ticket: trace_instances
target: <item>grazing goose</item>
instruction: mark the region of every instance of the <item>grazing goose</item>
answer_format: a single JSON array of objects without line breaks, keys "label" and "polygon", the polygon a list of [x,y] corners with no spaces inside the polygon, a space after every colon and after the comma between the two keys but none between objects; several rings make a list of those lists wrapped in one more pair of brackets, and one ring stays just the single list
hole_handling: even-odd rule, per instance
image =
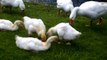
[{"label": "grazing goose", "polygon": [[51,46],[51,42],[52,42],[58,39],[58,37],[56,36],[52,36],[48,38],[46,42],[43,42],[37,38],[29,37],[21,37],[16,35],[15,40],[16,38],[16,43],[17,47],[18,47],[25,50],[32,50],[37,52],[38,51],[43,51],[48,50]]},{"label": "grazing goose", "polygon": [[7,30],[14,31],[18,29],[18,26],[20,26],[24,23],[20,20],[17,20],[13,23],[9,20],[4,19],[0,19],[0,30]]},{"label": "grazing goose", "polygon": [[41,19],[31,18],[27,16],[25,16],[23,17],[24,21],[24,25],[26,30],[28,30],[28,34],[29,36],[33,33],[31,32],[36,32],[38,36],[39,37],[40,37],[42,41],[46,41],[46,35],[45,31],[46,33],[46,28],[42,20]]},{"label": "grazing goose", "polygon": [[[102,2],[92,1],[88,1],[82,4],[78,7],[75,7],[72,11],[69,17],[70,19],[70,23],[72,26],[74,19],[75,21],[76,16],[78,15],[82,15],[88,17],[92,19],[90,25],[92,25],[92,21],[95,19],[99,18],[103,15],[107,13],[107,2]],[[100,25],[102,23],[102,19],[99,19],[99,22],[96,24]]]},{"label": "grazing goose", "polygon": [[48,36],[53,36],[51,35],[57,34],[60,40],[70,41],[75,39],[81,35],[81,32],[78,31],[71,26],[70,27],[69,23],[60,23],[55,26],[50,28],[47,33]]}]

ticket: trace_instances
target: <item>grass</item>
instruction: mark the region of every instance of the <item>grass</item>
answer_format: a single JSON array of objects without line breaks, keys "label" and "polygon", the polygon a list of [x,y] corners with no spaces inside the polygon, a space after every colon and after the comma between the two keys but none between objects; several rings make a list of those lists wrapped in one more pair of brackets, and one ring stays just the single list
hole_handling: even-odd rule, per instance
[{"label": "grass", "polygon": [[[0,35],[0,60],[107,60],[107,29],[107,20],[106,22],[107,17],[105,14],[104,18],[104,22],[102,26],[99,26],[93,25],[93,27],[85,27],[85,24],[88,24],[90,19],[81,16],[77,17],[77,18],[73,27],[79,31],[82,32],[82,35],[77,39],[73,41],[71,46],[66,46],[68,45],[62,44],[52,43],[52,45],[50,49],[44,52],[40,52],[36,53],[23,50],[16,47],[15,40],[15,35],[26,36],[27,36],[27,32],[24,28],[20,28],[19,30],[13,32],[9,31],[2,32],[1,30]],[[27,2],[26,7],[25,15],[31,17],[37,18],[41,18],[44,22],[47,28],[47,30],[52,26],[53,26],[61,22],[68,22],[69,20],[68,16],[61,16],[57,15],[57,10],[55,6],[49,6],[48,8],[42,4],[37,5],[29,4]],[[10,12],[6,9],[4,9],[4,12],[0,13],[0,19],[8,19],[12,21],[13,22],[18,19],[22,19],[23,15],[20,14],[20,12],[19,8],[13,8],[12,12]],[[48,9],[49,11],[46,10]]]}]

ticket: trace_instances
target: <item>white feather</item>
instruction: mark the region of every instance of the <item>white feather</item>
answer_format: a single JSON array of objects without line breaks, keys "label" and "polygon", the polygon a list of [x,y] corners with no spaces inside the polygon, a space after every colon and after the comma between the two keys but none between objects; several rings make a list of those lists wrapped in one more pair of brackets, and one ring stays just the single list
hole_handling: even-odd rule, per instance
[{"label": "white feather", "polygon": [[18,7],[22,10],[26,9],[25,8],[25,6],[23,0],[1,0],[0,2],[2,6],[9,6],[14,7]]},{"label": "white feather", "polygon": [[31,35],[33,33],[31,32],[35,32],[39,35],[38,36],[44,39],[46,39],[45,32],[46,32],[46,28],[42,20],[40,19],[32,18],[25,16],[23,17],[24,21],[24,24],[27,31],[28,29],[28,34]]},{"label": "white feather", "polygon": [[47,33],[49,36],[53,36],[51,35],[57,34],[58,35],[60,40],[64,40],[62,39],[67,40],[73,40],[80,36],[81,34],[82,33],[78,31],[71,26],[70,27],[69,23],[60,23],[55,26],[49,29]]},{"label": "white feather", "polygon": [[73,7],[74,8],[73,4],[71,0],[66,0],[68,1],[64,0],[57,0],[57,7],[58,9],[62,9],[66,12],[72,11]]},{"label": "white feather", "polygon": [[7,30],[14,31],[18,29],[18,25],[24,22],[21,22],[23,21],[17,20],[13,23],[9,20],[4,19],[0,19],[0,30]]},{"label": "white feather", "polygon": [[88,1],[80,5],[80,7],[75,7],[72,11],[69,17],[71,21],[72,20],[76,20],[75,19],[77,15],[82,15],[88,17],[92,19],[96,19],[103,15],[107,13],[107,2],[100,2],[92,1]]},{"label": "white feather", "polygon": [[51,45],[51,42],[57,39],[59,37],[55,36],[49,37],[46,42],[43,42],[37,38],[29,37],[21,37],[16,35],[15,40],[16,38],[16,43],[17,47],[21,48],[22,49],[27,50],[40,51],[44,51],[49,49]]}]

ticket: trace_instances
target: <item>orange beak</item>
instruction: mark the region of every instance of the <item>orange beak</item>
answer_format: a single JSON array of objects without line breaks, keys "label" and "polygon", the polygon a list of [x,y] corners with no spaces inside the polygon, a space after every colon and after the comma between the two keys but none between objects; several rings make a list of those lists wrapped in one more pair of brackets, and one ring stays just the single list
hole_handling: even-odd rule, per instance
[{"label": "orange beak", "polygon": [[74,20],[70,19],[69,25],[70,24],[72,26],[74,22]]}]

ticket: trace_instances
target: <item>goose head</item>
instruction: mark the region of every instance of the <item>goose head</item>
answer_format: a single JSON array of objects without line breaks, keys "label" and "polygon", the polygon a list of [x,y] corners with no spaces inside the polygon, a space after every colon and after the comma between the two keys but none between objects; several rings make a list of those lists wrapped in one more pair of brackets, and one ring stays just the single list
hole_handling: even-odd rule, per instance
[{"label": "goose head", "polygon": [[19,20],[17,20],[14,22],[14,26],[15,25],[23,27],[23,21]]},{"label": "goose head", "polygon": [[24,15],[25,14],[25,10],[21,10],[21,14]]},{"label": "goose head", "polygon": [[55,30],[54,27],[51,27],[48,31],[47,33],[48,37],[53,36],[51,35],[55,34]]},{"label": "goose head", "polygon": [[79,11],[79,7],[75,7],[70,14],[69,19],[70,17],[70,22],[69,20],[70,25],[73,25],[75,19]]},{"label": "goose head", "polygon": [[58,37],[56,36],[51,36],[45,41],[47,42],[42,42],[44,47],[44,50],[46,50],[50,48],[52,42],[58,40]]},{"label": "goose head", "polygon": [[70,19],[69,24],[72,25],[73,25],[74,21],[75,20]]},{"label": "goose head", "polygon": [[45,31],[40,31],[38,35],[41,39],[44,43],[46,40],[46,36]]}]

